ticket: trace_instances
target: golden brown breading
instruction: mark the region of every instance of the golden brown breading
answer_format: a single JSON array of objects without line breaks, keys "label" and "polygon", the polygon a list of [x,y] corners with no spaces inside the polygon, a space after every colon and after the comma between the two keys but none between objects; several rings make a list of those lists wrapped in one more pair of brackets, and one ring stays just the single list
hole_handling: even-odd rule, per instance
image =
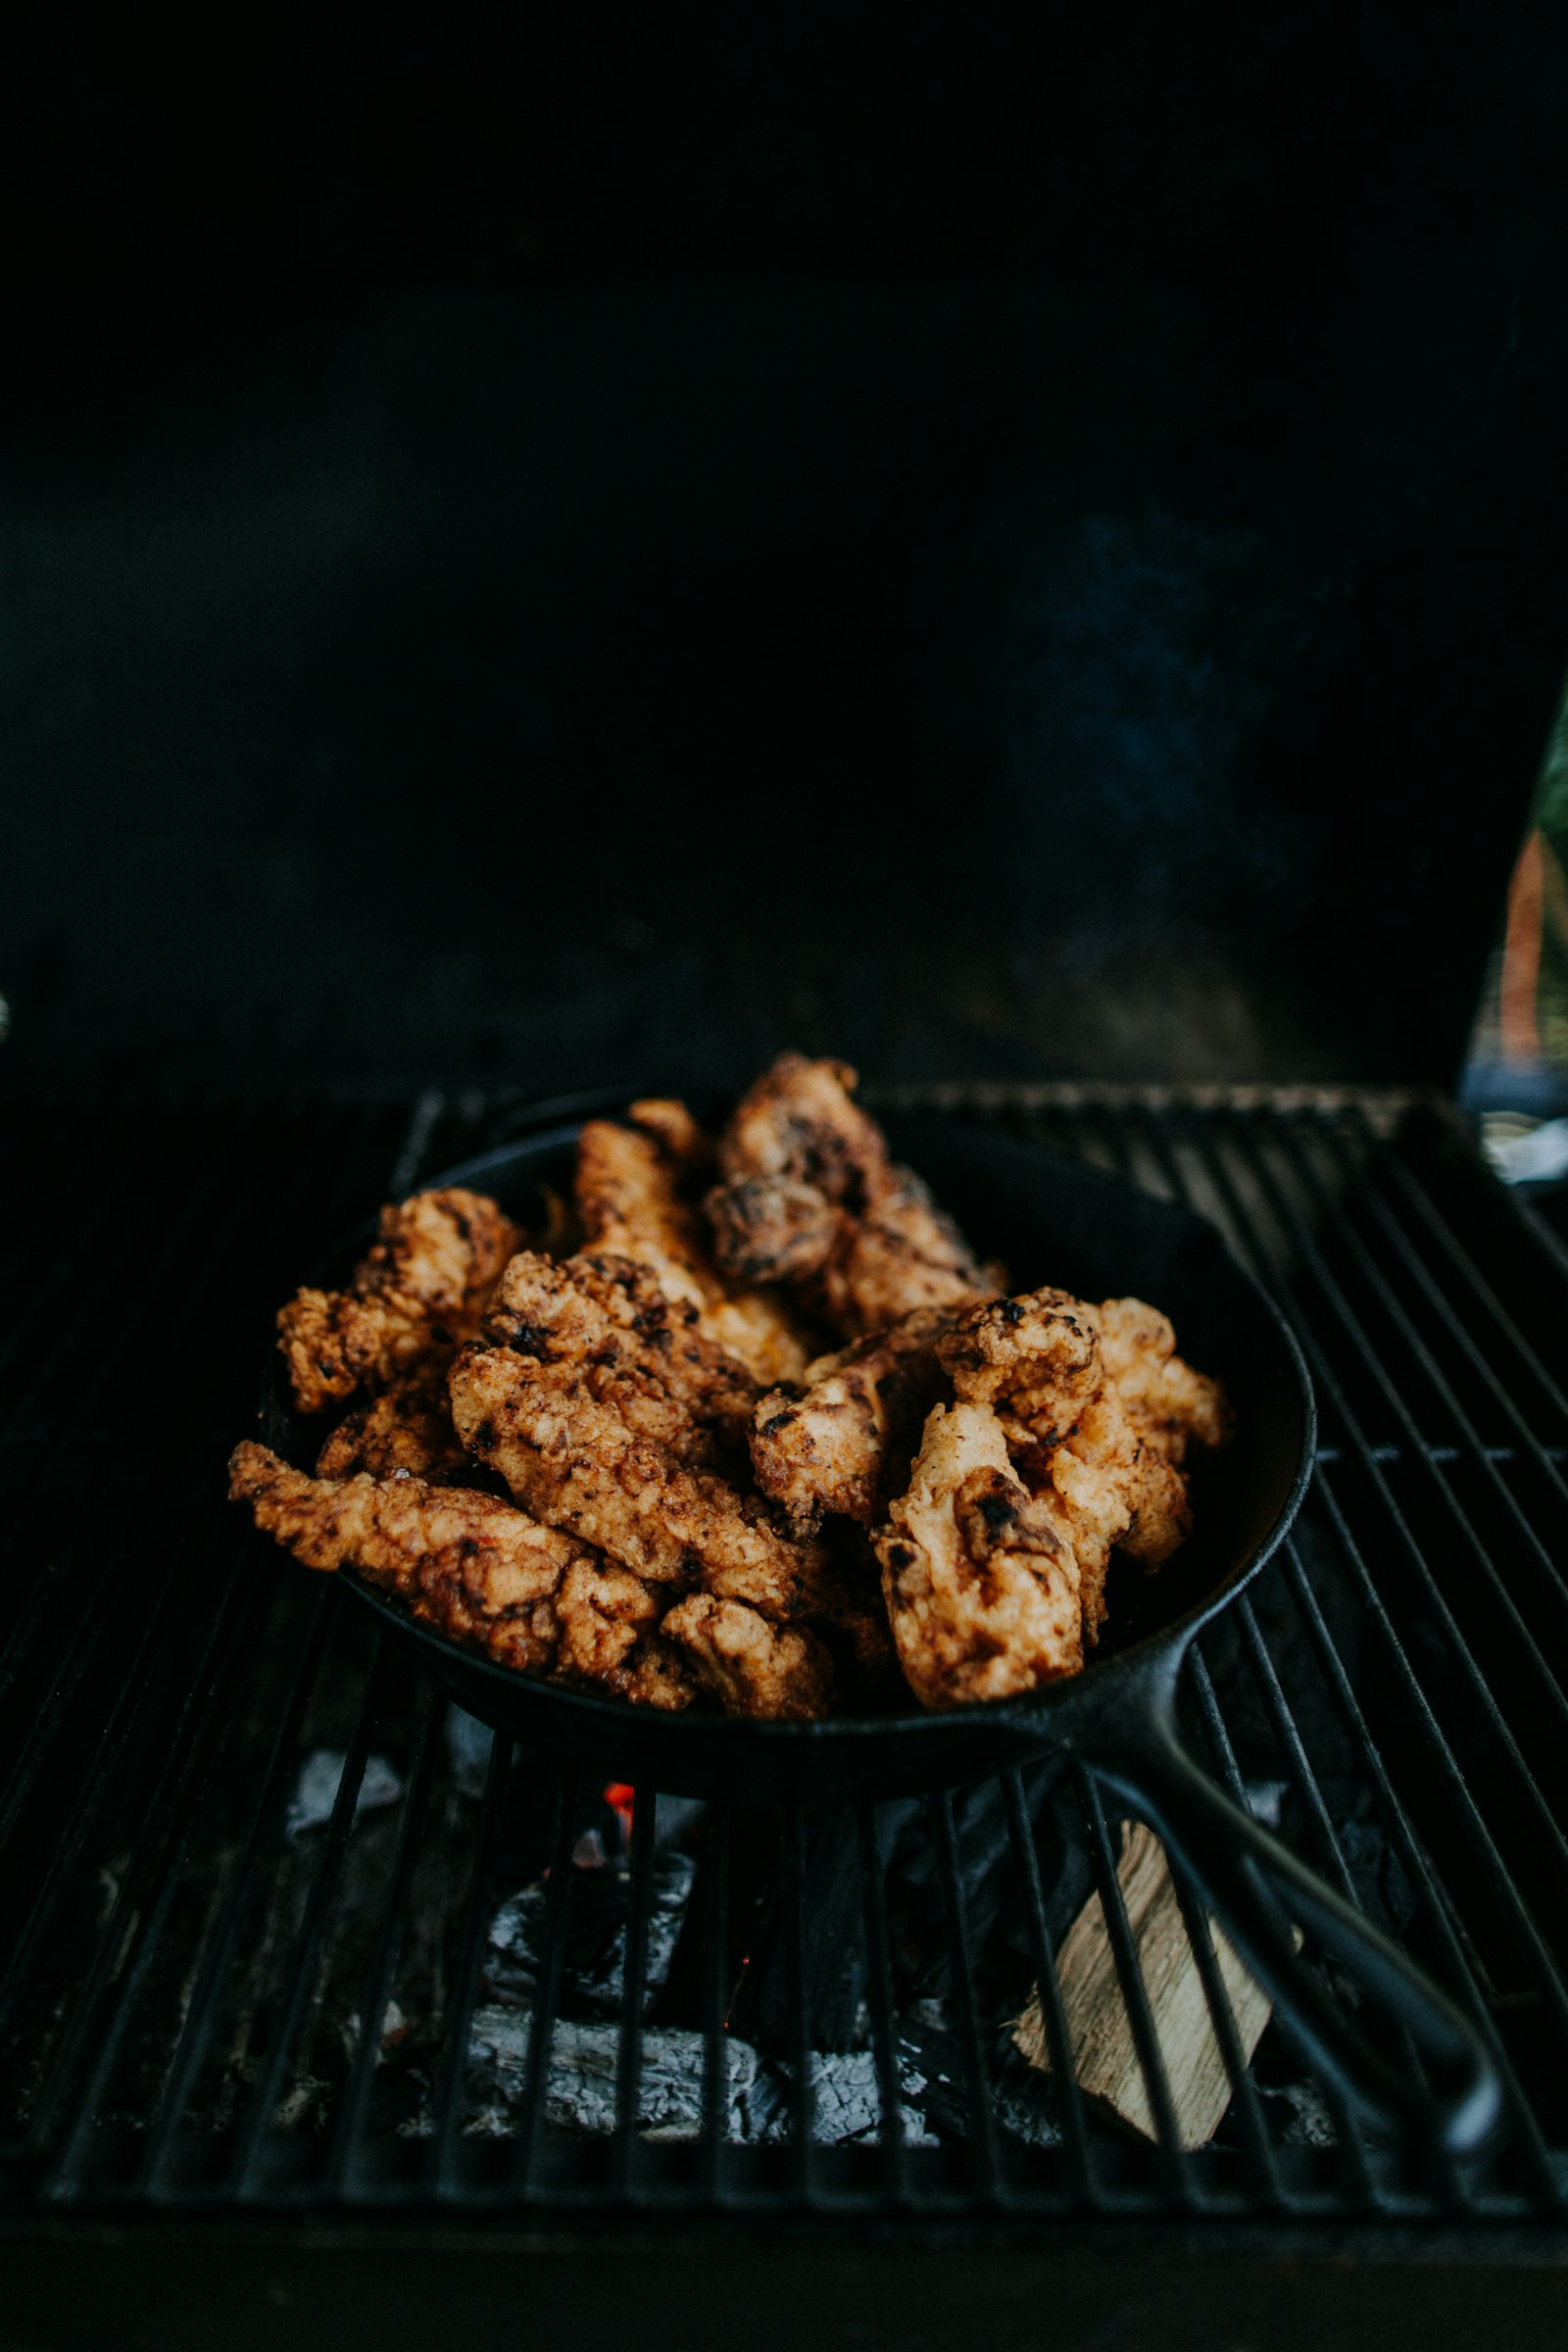
[{"label": "golden brown breading", "polygon": [[832,1663],[821,1642],[809,1631],[775,1625],[742,1601],[695,1592],[677,1603],[663,1618],[661,1634],[685,1651],[699,1680],[716,1693],[727,1714],[762,1720],[811,1720],[826,1713],[832,1690]]},{"label": "golden brown breading", "polygon": [[1105,1616],[1104,1585],[1113,1546],[1152,1570],[1163,1564],[1191,1532],[1191,1512],[1183,1473],[1146,1437],[1136,1416],[1129,1414],[1108,1385],[1085,1409],[1069,1439],[1051,1448],[1026,1447],[1017,1454],[1017,1467],[1030,1491],[1049,1504],[1066,1534],[1080,1564],[1086,1640],[1094,1642]]},{"label": "golden brown breading", "polygon": [[432,1485],[470,1484],[477,1469],[465,1453],[452,1423],[447,1388],[450,1358],[444,1349],[344,1419],[328,1436],[316,1462],[318,1478],[341,1481],[361,1472],[382,1480],[402,1474],[417,1477]]},{"label": "golden brown breading", "polygon": [[692,1186],[707,1181],[716,1166],[716,1144],[702,1127],[685,1103],[675,1099],[644,1098],[629,1103],[626,1116],[631,1126],[659,1140],[671,1163],[680,1169],[684,1180]]},{"label": "golden brown breading", "polygon": [[1032,1497],[1012,1471],[1002,1427],[988,1405],[960,1403],[931,1409],[907,1493],[891,1504],[888,1525],[874,1538],[888,1612],[905,1677],[923,1705],[940,1708],[1009,1695],[1078,1672],[1083,1663],[1079,1564],[1049,1507]]},{"label": "golden brown breading", "polygon": [[738,1279],[792,1282],[848,1338],[874,1332],[918,1307],[959,1305],[985,1297],[997,1288],[916,1176],[891,1162],[882,1131],[851,1099],[857,1075],[847,1064],[786,1053],[743,1095],[719,1142],[719,1162],[725,1181],[706,1200],[719,1269]]},{"label": "golden brown breading", "polygon": [[751,1455],[759,1487],[783,1507],[798,1530],[809,1533],[826,1514],[843,1515],[867,1526],[883,1515],[890,1494],[904,1483],[925,1415],[943,1380],[936,1345],[953,1322],[953,1310],[921,1308],[882,1332],[808,1366],[803,1394],[774,1389],[758,1401],[752,1420]]},{"label": "golden brown breading", "polygon": [[381,1234],[341,1293],[303,1288],[278,1315],[279,1347],[288,1361],[296,1407],[312,1413],[363,1387],[382,1391],[435,1348],[450,1347],[474,1333],[488,1293],[521,1237],[493,1200],[459,1187],[419,1194],[381,1212]]},{"label": "golden brown breading", "polygon": [[695,1209],[681,1198],[681,1187],[694,1152],[673,1149],[667,1129],[649,1130],[605,1119],[585,1122],[578,1139],[575,1186],[576,1206],[589,1251],[622,1257],[647,1267],[668,1298],[702,1309],[722,1288],[708,1262],[703,1231]]},{"label": "golden brown breading", "polygon": [[1001,1269],[980,1266],[956,1223],[936,1206],[925,1185],[907,1169],[893,1166],[884,1189],[850,1227],[841,1246],[817,1275],[811,1293],[830,1322],[848,1335],[871,1333],[916,1309],[961,1307],[992,1295],[1000,1288]]},{"label": "golden brown breading", "polygon": [[690,1704],[696,1681],[685,1661],[657,1632],[661,1600],[640,1578],[607,1560],[592,1556],[577,1559],[564,1573],[555,1602],[560,1639],[553,1680],[601,1687],[634,1702],[672,1711]]},{"label": "golden brown breading", "polygon": [[453,1370],[451,1391],[456,1427],[470,1451],[499,1470],[515,1498],[549,1524],[566,1531],[653,1582],[702,1586],[714,1595],[742,1599],[779,1621],[809,1616],[819,1606],[824,1564],[821,1547],[790,1540],[772,1523],[765,1505],[706,1471],[687,1468],[665,1447],[634,1432],[612,1407],[595,1398],[572,1367],[539,1363],[511,1351],[472,1347],[462,1351]]},{"label": "golden brown breading", "polygon": [[1233,1416],[1222,1385],[1195,1370],[1174,1353],[1175,1334],[1166,1316],[1140,1299],[1128,1298],[1103,1301],[1098,1310],[1103,1367],[1124,1407],[1134,1416],[1145,1439],[1176,1463],[1183,1461],[1190,1442],[1211,1450],[1222,1446],[1230,1437]]},{"label": "golden brown breading", "polygon": [[834,1252],[852,1219],[814,1186],[786,1177],[752,1176],[714,1187],[704,1202],[712,1235],[715,1259],[731,1279],[742,1282],[804,1283],[818,1273]]},{"label": "golden brown breading", "polygon": [[718,1141],[718,1163],[725,1182],[736,1183],[753,1177],[781,1178],[811,1186],[833,1202],[860,1210],[885,1176],[888,1160],[886,1142],[879,1127],[852,1098],[858,1076],[848,1063],[786,1051],[742,1094]]},{"label": "golden brown breading", "polygon": [[570,1367],[579,1374],[595,1397],[618,1411],[632,1429],[669,1447],[683,1462],[711,1465],[718,1457],[717,1432],[739,1443],[748,1427],[758,1386],[738,1360],[702,1334],[695,1307],[670,1302],[648,1268],[607,1253],[587,1253],[557,1263],[535,1252],[520,1251],[510,1261],[483,1324],[486,1339],[541,1361]]},{"label": "golden brown breading", "polygon": [[1017,1297],[993,1299],[961,1316],[938,1342],[938,1351],[959,1400],[993,1406],[1011,1444],[1050,1446],[1071,1434],[1085,1407],[1104,1384],[1097,1312],[1064,1291],[1047,1288]]},{"label": "golden brown breading", "polygon": [[681,1104],[658,1102],[633,1104],[630,1125],[601,1120],[586,1122],[579,1136],[575,1200],[589,1251],[624,1257],[648,1268],[670,1302],[695,1308],[701,1333],[735,1354],[760,1382],[797,1378],[812,1352],[788,1301],[763,1292],[736,1290],[721,1279],[709,1253],[705,1230],[688,1191],[710,1171],[713,1147]]},{"label": "golden brown breading", "polygon": [[789,1299],[774,1288],[737,1288],[731,1295],[718,1298],[702,1310],[698,1323],[705,1335],[735,1356],[761,1386],[799,1378],[820,1345],[820,1336],[810,1331]]},{"label": "golden brown breading", "polygon": [[1096,1307],[1058,1290],[1041,1290],[1017,1298],[994,1300],[966,1314],[938,1346],[960,1399],[994,1406],[1029,1491],[1050,1503],[1079,1558],[1086,1638],[1093,1642],[1105,1613],[1103,1592],[1111,1549],[1117,1546],[1151,1569],[1162,1564],[1191,1531],[1191,1512],[1179,1465],[1190,1438],[1205,1444],[1222,1443],[1228,1420],[1222,1390],[1174,1356],[1174,1334],[1166,1318],[1137,1299],[1109,1300]]},{"label": "golden brown breading", "polygon": [[592,1682],[620,1695],[668,1708],[689,1704],[693,1685],[678,1656],[651,1638],[658,1605],[640,1581],[497,1497],[401,1476],[379,1482],[362,1473],[342,1483],[312,1480],[258,1445],[245,1443],[231,1456],[230,1495],[251,1504],[256,1522],[311,1568],[328,1572],[348,1567],[400,1596],[419,1621],[509,1667]]}]

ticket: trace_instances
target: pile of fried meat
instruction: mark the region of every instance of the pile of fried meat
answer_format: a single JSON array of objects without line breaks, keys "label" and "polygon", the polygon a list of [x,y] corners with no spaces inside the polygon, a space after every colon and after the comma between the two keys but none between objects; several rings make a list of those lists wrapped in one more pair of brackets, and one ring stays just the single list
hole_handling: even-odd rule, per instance
[{"label": "pile of fried meat", "polygon": [[1002,1267],[982,1264],[855,1098],[856,1076],[844,1063],[785,1053],[747,1092],[715,1140],[675,1101],[645,1101],[581,1130],[572,1205],[543,1234],[520,1231],[493,1200],[458,1187],[425,1192],[382,1211],[379,1237],[341,1292],[303,1288],[278,1315],[279,1340],[299,1414],[339,1413],[309,1475],[251,1441],[231,1456],[231,1493],[302,1563],[372,1582],[444,1637],[521,1673],[667,1711],[703,1706],[775,1722],[958,1705],[1020,1693],[1080,1671],[1102,1633],[1112,1553],[1157,1570],[1190,1533],[1189,1451],[1224,1444],[1231,1414],[1221,1387],[1181,1360],[1166,1317],[1135,1298],[1091,1303],[1050,1287],[1011,1296]]}]

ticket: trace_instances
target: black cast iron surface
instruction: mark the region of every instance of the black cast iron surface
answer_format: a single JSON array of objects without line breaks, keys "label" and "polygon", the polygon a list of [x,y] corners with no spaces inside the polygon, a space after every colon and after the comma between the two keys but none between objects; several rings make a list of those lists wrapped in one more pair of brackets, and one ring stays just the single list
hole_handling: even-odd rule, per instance
[{"label": "black cast iron surface", "polygon": [[[921,2231],[994,2222],[1052,2244],[1058,2227],[1258,2228],[1283,2246],[1370,2223],[1560,2231],[1568,2168],[1568,1999],[1561,1963],[1565,1700],[1555,1667],[1568,1611],[1562,1322],[1567,1274],[1432,1108],[1326,1098],[1188,1102],[1010,1089],[936,1102],[1103,1164],[1210,1213],[1285,1304],[1311,1366],[1323,1416],[1312,1493],[1280,1557],[1190,1653],[1180,1700],[1185,1733],[1215,1776],[1438,1981],[1483,2034],[1503,2082],[1502,2129],[1477,2159],[1363,2128],[1273,2024],[1245,2066],[1201,1906],[1176,1872],[1233,2099],[1211,2143],[1185,2150],[1113,1867],[1117,1814],[1088,1775],[1048,1783],[1029,1773],[883,1805],[748,1810],[624,1791],[590,1772],[553,1769],[457,1714],[360,1608],[290,1570],[222,1502],[222,1458],[254,1418],[254,1333],[322,1245],[387,1196],[527,1122],[508,1103],[423,1099],[417,1107],[11,1103],[2,1423],[7,1507],[0,1735],[0,2129],[12,2217],[360,2213],[613,2227],[640,2205],[757,2231],[814,2216]],[[1133,2134],[1076,2093],[1064,2054],[1053,1956],[1092,1888],[1099,1888],[1146,2083],[1153,2135]],[[1006,2029],[1037,1983],[1055,2054],[1054,2091],[1020,2061]]]}]

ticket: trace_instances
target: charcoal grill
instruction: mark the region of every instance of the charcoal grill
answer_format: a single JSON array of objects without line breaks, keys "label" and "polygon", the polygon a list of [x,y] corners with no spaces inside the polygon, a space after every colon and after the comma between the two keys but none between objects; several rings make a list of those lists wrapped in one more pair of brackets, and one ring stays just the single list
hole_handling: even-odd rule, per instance
[{"label": "charcoal grill", "polygon": [[[1568,1261],[1548,1231],[1487,1176],[1441,1100],[1390,1092],[930,1088],[898,1100],[1048,1143],[1202,1209],[1283,1302],[1310,1362],[1323,1416],[1313,1488],[1283,1556],[1193,1652],[1181,1699],[1195,1753],[1434,1976],[1484,2034],[1505,2085],[1502,2129],[1474,2159],[1364,2129],[1272,2026],[1247,2065],[1200,1905],[1177,1884],[1232,2097],[1215,2137],[1186,2149],[1115,1871],[1116,1807],[1091,1776],[1050,1790],[1025,1774],[890,1806],[724,1812],[544,1765],[465,1720],[330,1583],[293,1576],[223,1503],[221,1461],[254,1411],[254,1333],[302,1261],[389,1189],[529,1129],[536,1114],[508,1098],[381,1105],[14,1103],[7,1147],[30,1215],[7,1220],[5,1709],[0,1819],[0,2145],[21,2342],[37,2342],[85,2244],[106,2314],[178,2274],[185,2326],[238,2278],[255,2282],[254,2340],[294,2295],[386,2292],[388,2343],[416,2328],[421,2299],[528,2293],[609,2330],[638,2265],[683,2302],[694,2342],[765,2283],[767,2327],[810,2325],[849,2252],[909,2321],[978,2294],[1004,2342],[1049,2290],[1070,2316],[1157,2274],[1103,2266],[1181,2252],[1191,2281],[1246,2252],[1203,2314],[1267,2304],[1272,2265],[1346,2248],[1459,2265],[1453,2294],[1489,2296],[1506,2258],[1516,2327],[1568,2240],[1568,1990],[1563,1974],[1567,1497],[1562,1331]],[[1066,1924],[1098,1889],[1154,2130],[1135,2134],[1077,2092],[1054,1964]],[[1054,2062],[1049,2082],[1020,2059],[1006,2029],[1036,1984]],[[399,2290],[380,2260],[388,2230],[433,2265]],[[282,2247],[316,2247],[325,2268],[266,2294]],[[1322,2316],[1315,2286],[1271,2321],[1277,2342]]]}]

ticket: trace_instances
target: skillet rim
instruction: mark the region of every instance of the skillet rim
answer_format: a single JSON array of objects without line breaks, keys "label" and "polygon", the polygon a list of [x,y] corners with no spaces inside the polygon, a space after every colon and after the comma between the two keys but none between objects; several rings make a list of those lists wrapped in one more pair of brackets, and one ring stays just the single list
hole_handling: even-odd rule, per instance
[{"label": "skillet rim", "polygon": [[[1085,1707],[1109,1708],[1120,1690],[1175,1673],[1192,1640],[1260,1573],[1294,1524],[1315,1469],[1317,1414],[1314,1387],[1297,1335],[1273,1296],[1231,1251],[1214,1221],[1180,1201],[1160,1203],[1210,1240],[1281,1340],[1301,1420],[1297,1466],[1277,1514],[1256,1546],[1177,1617],[1070,1676],[1030,1692],[941,1711],[833,1716],[798,1723],[771,1723],[710,1714],[630,1707],[623,1701],[563,1687],[506,1667],[419,1623],[394,1598],[346,1569],[335,1580],[380,1620],[424,1648],[440,1675],[472,1677],[509,1698],[577,1722],[672,1741],[672,1762],[684,1738],[695,1748],[720,1735],[783,1768],[790,1754],[835,1746],[851,1751],[869,1739],[924,1739],[928,1751],[938,1738],[991,1732],[1034,1737],[1058,1746],[1070,1738],[1071,1719]],[[573,1145],[585,1120],[643,1098],[640,1093],[569,1097],[540,1107],[575,1113],[420,1178],[419,1191],[473,1183],[529,1155]],[[1007,1142],[1012,1148],[1079,1169],[1100,1189],[1143,1200],[1154,1198],[1124,1178],[1022,1138],[1002,1138],[978,1122],[942,1113],[946,1131]],[[273,1349],[264,1377],[262,1422],[299,1427]],[[368,1220],[322,1257],[334,1265],[374,1227]],[[902,1116],[938,1115],[900,1105]]]}]

